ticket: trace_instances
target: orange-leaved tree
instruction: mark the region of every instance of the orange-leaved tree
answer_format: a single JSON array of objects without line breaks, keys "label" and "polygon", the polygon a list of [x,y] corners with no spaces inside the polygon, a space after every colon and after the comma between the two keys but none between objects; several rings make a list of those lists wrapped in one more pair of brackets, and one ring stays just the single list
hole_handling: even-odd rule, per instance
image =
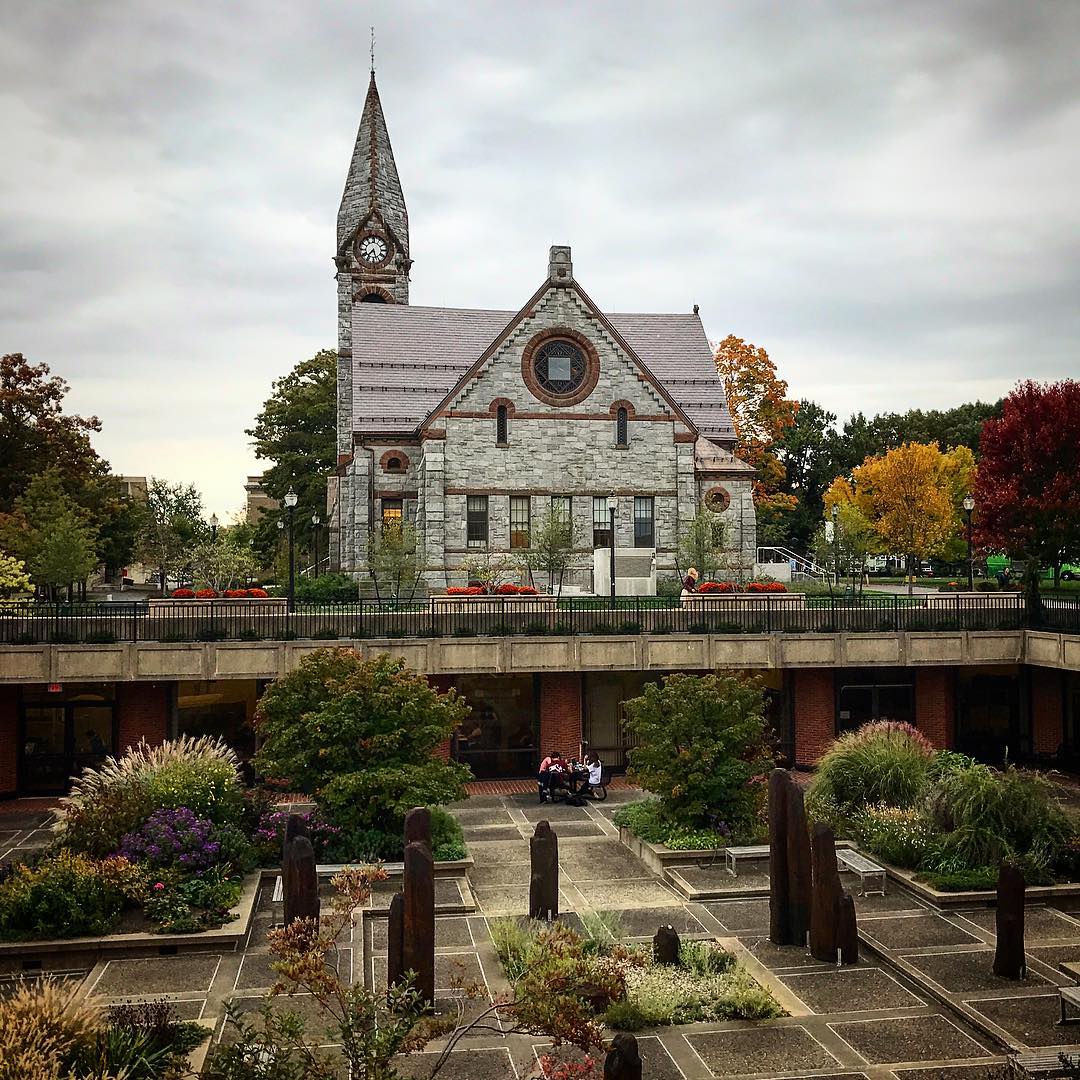
[{"label": "orange-leaved tree", "polygon": [[775,540],[781,518],[797,507],[797,497],[779,490],[785,478],[785,468],[775,451],[776,443],[795,420],[799,402],[787,399],[788,384],[778,376],[776,369],[766,350],[729,334],[715,349],[714,360],[723,383],[737,438],[736,455],[758,471],[754,486],[754,503],[758,518],[759,535],[764,539]]},{"label": "orange-leaved tree", "polygon": [[870,523],[884,550],[906,555],[910,575],[916,560],[944,554],[960,532],[962,525],[961,504],[974,476],[974,457],[969,447],[959,446],[943,454],[937,443],[906,443],[878,457],[870,457],[853,470],[850,480],[839,476],[829,488],[824,500],[827,510],[835,503],[854,503]]}]

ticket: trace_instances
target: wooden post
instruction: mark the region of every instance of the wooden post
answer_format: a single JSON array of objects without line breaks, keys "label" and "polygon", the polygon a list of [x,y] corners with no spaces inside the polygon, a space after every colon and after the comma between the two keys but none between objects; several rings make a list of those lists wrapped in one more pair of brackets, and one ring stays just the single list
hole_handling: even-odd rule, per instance
[{"label": "wooden post", "polygon": [[996,933],[996,946],[993,973],[1001,977],[1017,980],[1025,976],[1026,966],[1024,934],[1025,898],[1026,882],[1020,870],[1013,865],[1003,863],[999,868],[995,925]]},{"label": "wooden post", "polygon": [[283,856],[282,871],[285,928],[298,919],[314,919],[317,934],[320,911],[320,905],[315,858],[311,843],[307,836],[297,835],[289,843]]},{"label": "wooden post", "polygon": [[642,1080],[642,1063],[635,1036],[628,1033],[619,1033],[613,1038],[611,1047],[606,1056],[604,1066],[604,1080]]},{"label": "wooden post", "polygon": [[408,811],[405,816],[404,827],[404,843],[420,842],[425,844],[430,852],[432,848],[431,815],[429,810],[425,807],[417,807]]},{"label": "wooden post", "polygon": [[768,800],[770,903],[770,939],[774,944],[782,946],[792,944],[790,909],[788,861],[788,822],[787,818],[788,798],[788,786],[793,782],[787,770],[776,768],[770,774],[768,788]]},{"label": "wooden post", "polygon": [[680,940],[679,935],[671,925],[659,927],[653,939],[654,961],[659,964],[678,965],[679,959]]},{"label": "wooden post", "polygon": [[858,963],[859,948],[856,911],[854,899],[849,892],[844,891],[840,899],[837,915],[837,946],[839,951],[841,964],[846,965]]},{"label": "wooden post", "polygon": [[387,982],[388,988],[392,988],[404,981],[404,895],[400,890],[391,897],[388,914],[388,943]]},{"label": "wooden post", "polygon": [[434,889],[434,866],[431,850],[420,841],[414,841],[405,846],[404,859],[403,945],[403,969],[413,973],[413,986],[427,1005],[434,1005],[435,912]]},{"label": "wooden post", "polygon": [[837,923],[841,899],[843,894],[836,861],[834,836],[831,828],[821,823],[814,826],[812,845],[812,890],[810,932],[810,950],[815,959],[829,963],[836,963],[838,942]]},{"label": "wooden post", "polygon": [[553,921],[558,915],[558,883],[559,873],[557,836],[547,820],[542,820],[535,826],[534,834],[530,839],[530,860],[531,864],[529,898],[529,918]]},{"label": "wooden post", "polygon": [[810,920],[811,886],[812,879],[810,841],[804,804],[803,791],[794,781],[789,781],[786,804],[787,812],[787,858],[789,901],[789,922],[792,944],[806,946]]}]

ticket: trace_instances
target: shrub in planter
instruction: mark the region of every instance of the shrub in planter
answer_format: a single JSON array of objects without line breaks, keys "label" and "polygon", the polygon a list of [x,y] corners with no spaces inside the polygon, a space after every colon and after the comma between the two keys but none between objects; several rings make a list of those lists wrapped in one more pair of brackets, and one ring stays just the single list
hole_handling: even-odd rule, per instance
[{"label": "shrub in planter", "polygon": [[254,853],[251,845],[242,832],[230,825],[218,825],[206,818],[199,818],[188,807],[156,810],[137,831],[127,834],[122,838],[118,854],[132,862],[140,862],[155,869],[175,867],[185,871],[195,872],[226,864],[241,873],[254,864]]},{"label": "shrub in planter", "polygon": [[61,849],[54,854],[41,859],[33,865],[19,864],[0,885],[0,939],[13,940],[106,934],[111,930],[124,906],[142,895],[146,880],[140,868],[121,858],[96,860],[67,849]]},{"label": "shrub in planter", "polygon": [[330,628],[320,628],[311,635],[314,640],[337,640],[339,636],[338,632],[334,629]]},{"label": "shrub in planter", "polygon": [[338,573],[328,573],[315,578],[303,577],[296,583],[296,596],[298,600],[308,603],[355,603],[359,597],[358,583],[346,574]]},{"label": "shrub in planter", "polygon": [[758,681],[731,674],[699,676],[674,674],[646,687],[642,696],[626,701],[624,725],[638,743],[630,752],[629,776],[658,797],[665,815],[682,826],[707,825],[707,815],[717,815],[735,829],[752,825],[764,797],[764,778],[775,759],[768,742],[762,689]]},{"label": "shrub in planter", "polygon": [[816,798],[830,800],[842,809],[851,808],[859,809],[874,804],[905,808],[913,806],[926,792],[934,749],[923,735],[910,725],[896,722],[883,721],[867,724],[838,738],[820,759],[809,792]]},{"label": "shrub in planter", "polygon": [[41,980],[17,983],[0,1000],[0,1074],[7,1080],[69,1077],[77,1059],[91,1051],[102,1027],[103,1019],[99,1006],[81,997],[79,980],[63,981]]},{"label": "shrub in planter", "polygon": [[269,598],[269,592],[263,588],[257,587],[252,587],[247,590],[248,596],[253,599],[262,599]]},{"label": "shrub in planter", "polygon": [[919,867],[934,851],[939,840],[939,834],[930,820],[921,810],[882,806],[868,808],[854,815],[852,821],[853,831],[860,845],[887,862],[902,868],[911,869]]},{"label": "shrub in planter", "polygon": [[74,782],[70,794],[61,801],[57,830],[61,844],[100,858],[118,849],[123,835],[137,830],[155,810],[185,807],[222,825],[239,820],[242,803],[239,763],[234,752],[218,739],[184,737],[154,747],[142,742],[118,759],[108,759],[99,767],[86,769]]},{"label": "shrub in planter", "polygon": [[[291,815],[289,811],[271,808],[264,811],[259,817],[252,834],[259,865],[264,866],[275,866],[280,863],[286,823]],[[325,856],[330,844],[341,835],[341,829],[326,822],[318,810],[298,815],[305,825],[317,858]]]},{"label": "shrub in planter", "polygon": [[114,632],[108,631],[92,631],[87,633],[84,640],[88,644],[94,644],[109,645],[117,643],[117,638]]},{"label": "shrub in planter", "polygon": [[286,779],[294,790],[315,793],[329,820],[346,831],[372,829],[399,836],[405,812],[414,805],[436,805],[463,797],[469,770],[459,763],[444,760],[435,753],[467,716],[470,707],[452,690],[442,695],[423,678],[407,671],[403,662],[384,655],[366,661],[350,649],[319,649],[304,657],[295,671],[271,684],[259,702],[254,720],[262,742],[254,763],[262,774]]},{"label": "shrub in planter", "polygon": [[212,588],[203,588],[195,591],[195,597],[198,599],[213,599],[218,598],[218,594],[216,590]]},{"label": "shrub in planter", "polygon": [[196,595],[194,590],[187,588],[178,588],[171,593],[171,597],[175,599],[194,599]]}]

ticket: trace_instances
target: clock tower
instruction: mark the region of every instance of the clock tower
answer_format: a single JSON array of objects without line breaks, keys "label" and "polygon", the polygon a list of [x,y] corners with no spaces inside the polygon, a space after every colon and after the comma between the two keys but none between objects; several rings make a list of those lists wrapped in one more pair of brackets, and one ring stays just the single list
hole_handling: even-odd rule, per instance
[{"label": "clock tower", "polygon": [[335,261],[337,272],[339,307],[339,351],[351,350],[351,311],[353,303],[408,303],[409,268],[412,262],[409,256],[408,216],[373,70],[338,215]]}]

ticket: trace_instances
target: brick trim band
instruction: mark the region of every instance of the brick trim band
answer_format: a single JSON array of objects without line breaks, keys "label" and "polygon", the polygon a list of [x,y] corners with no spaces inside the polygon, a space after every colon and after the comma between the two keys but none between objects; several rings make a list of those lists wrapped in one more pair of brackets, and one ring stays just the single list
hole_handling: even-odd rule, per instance
[{"label": "brick trim band", "polygon": [[[392,449],[385,452],[380,459],[380,468],[385,472],[393,474],[404,474],[408,470],[410,463],[409,457],[402,451],[396,449]],[[395,460],[399,462],[398,468],[391,467],[391,463]]]}]

